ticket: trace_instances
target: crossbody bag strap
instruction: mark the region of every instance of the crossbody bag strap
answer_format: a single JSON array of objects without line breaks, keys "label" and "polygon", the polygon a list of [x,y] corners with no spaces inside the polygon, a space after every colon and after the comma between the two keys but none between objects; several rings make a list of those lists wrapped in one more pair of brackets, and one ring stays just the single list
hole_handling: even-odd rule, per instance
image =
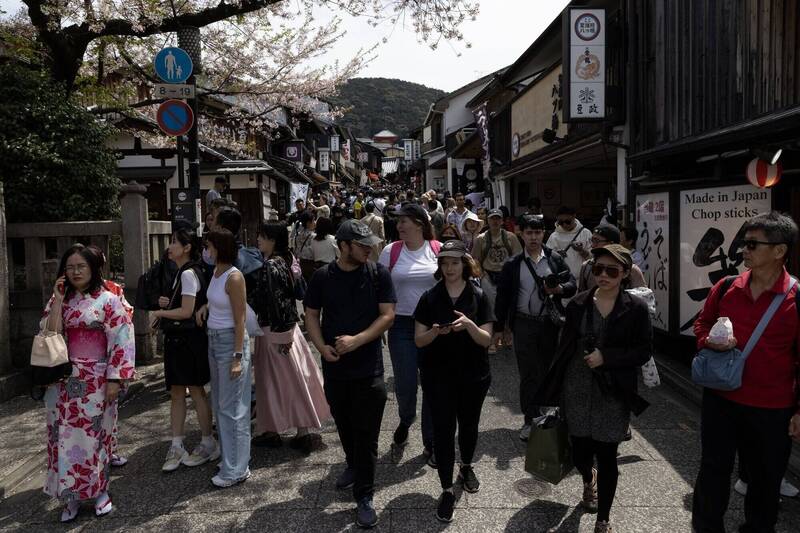
[{"label": "crossbody bag strap", "polygon": [[797,282],[795,278],[791,277],[789,287],[785,293],[775,295],[770,305],[758,324],[756,328],[751,335],[742,353],[743,358],[747,358],[754,348],[772,318],[781,304],[792,290]]},{"label": "crossbody bag strap", "polygon": [[532,266],[528,257],[523,257],[523,261],[530,272],[532,276],[537,287],[538,294],[542,302],[542,307],[541,305],[539,316],[541,316],[544,312],[547,295],[545,294],[542,286],[543,280],[535,271],[535,270]]},{"label": "crossbody bag strap", "polygon": [[574,243],[580,235],[584,229],[583,226],[581,226],[565,248],[564,248],[563,252],[566,253],[568,252],[570,248],[572,248]]}]

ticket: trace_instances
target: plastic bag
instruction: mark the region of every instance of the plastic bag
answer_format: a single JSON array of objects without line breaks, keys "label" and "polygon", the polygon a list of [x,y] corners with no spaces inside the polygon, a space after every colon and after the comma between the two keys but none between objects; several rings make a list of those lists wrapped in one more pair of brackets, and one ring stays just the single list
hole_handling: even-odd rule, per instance
[{"label": "plastic bag", "polygon": [[708,336],[708,342],[721,345],[727,345],[733,338],[733,327],[732,323],[728,317],[719,317],[714,325],[711,329]]},{"label": "plastic bag", "polygon": [[660,378],[654,358],[651,356],[649,360],[641,367],[642,376],[644,384],[649,388],[652,388],[660,385]]}]

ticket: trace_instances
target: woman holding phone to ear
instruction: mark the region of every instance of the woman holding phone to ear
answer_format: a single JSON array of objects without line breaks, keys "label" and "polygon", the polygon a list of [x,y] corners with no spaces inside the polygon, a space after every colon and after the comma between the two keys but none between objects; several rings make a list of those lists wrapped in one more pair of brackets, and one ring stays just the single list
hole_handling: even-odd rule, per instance
[{"label": "woman holding phone to ear", "polygon": [[72,368],[70,377],[48,386],[44,397],[48,433],[47,454],[47,472],[44,488],[45,493],[60,500],[65,506],[61,514],[61,522],[70,522],[77,516],[81,502],[93,499],[95,515],[102,516],[112,511],[112,502],[108,492],[110,462],[112,458],[113,431],[117,416],[117,400],[122,383],[134,377],[134,332],[130,317],[120,298],[106,289],[101,276],[101,258],[81,244],[76,244],[67,250],[60,261],[58,278],[40,325],[43,331],[63,332]]},{"label": "woman holding phone to ear", "polygon": [[420,351],[419,363],[423,390],[430,402],[434,434],[434,450],[437,460],[437,468],[443,492],[440,498],[436,514],[438,520],[449,523],[452,519],[454,510],[453,476],[455,463],[455,432],[458,425],[458,439],[461,463],[458,480],[467,492],[477,493],[481,485],[471,466],[477,442],[481,409],[491,381],[488,353],[495,319],[488,297],[469,280],[478,275],[478,267],[469,255],[463,242],[454,240],[444,243],[438,256],[438,267],[434,276],[439,282],[422,295],[414,313],[415,325],[415,342]]}]

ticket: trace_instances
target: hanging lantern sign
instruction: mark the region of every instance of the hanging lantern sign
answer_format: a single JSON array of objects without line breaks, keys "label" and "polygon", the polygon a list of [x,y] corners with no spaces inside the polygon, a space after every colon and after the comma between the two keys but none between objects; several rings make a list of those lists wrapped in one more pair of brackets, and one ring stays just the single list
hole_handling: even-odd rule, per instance
[{"label": "hanging lantern sign", "polygon": [[772,165],[765,161],[759,158],[754,158],[747,166],[746,174],[749,182],[753,185],[759,188],[767,188],[772,187],[777,184],[780,180],[782,172],[782,167],[780,163]]}]

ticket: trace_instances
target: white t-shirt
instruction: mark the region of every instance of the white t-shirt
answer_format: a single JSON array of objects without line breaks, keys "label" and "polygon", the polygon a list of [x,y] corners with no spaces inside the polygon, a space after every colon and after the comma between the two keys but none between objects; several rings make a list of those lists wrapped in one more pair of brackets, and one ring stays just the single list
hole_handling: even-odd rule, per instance
[{"label": "white t-shirt", "polygon": [[339,256],[339,249],[336,243],[334,236],[328,235],[322,240],[312,239],[310,245],[314,261],[321,261],[327,263],[336,260]]},{"label": "white t-shirt", "polygon": [[[392,279],[397,299],[396,309],[395,311],[398,316],[412,316],[419,300],[423,293],[435,285],[436,281],[433,276],[438,267],[436,255],[427,241],[421,248],[415,251],[410,251],[404,243],[397,261],[391,271]],[[382,251],[379,258],[379,263],[389,268],[392,244],[388,244]]]},{"label": "white t-shirt", "polygon": [[[196,296],[200,289],[200,283],[198,278],[193,269],[190,268],[182,272],[180,280],[181,280],[181,295],[184,296],[196,297]],[[173,283],[173,290],[177,284],[177,277]]]},{"label": "white t-shirt", "polygon": [[383,216],[385,207],[386,206],[386,202],[384,199],[380,198],[375,198],[373,201],[375,208],[375,213],[379,216]]}]

